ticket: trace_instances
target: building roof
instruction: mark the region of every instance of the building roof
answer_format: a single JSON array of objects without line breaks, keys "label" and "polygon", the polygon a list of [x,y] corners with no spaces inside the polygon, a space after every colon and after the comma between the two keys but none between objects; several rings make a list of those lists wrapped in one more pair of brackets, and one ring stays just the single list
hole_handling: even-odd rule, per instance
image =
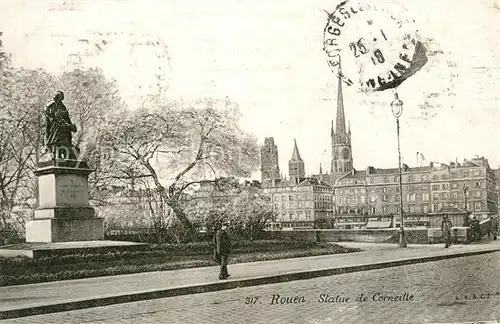
[{"label": "building roof", "polygon": [[362,179],[366,178],[366,171],[358,171],[354,169],[353,170],[344,176],[338,179],[340,180],[344,180],[344,179],[348,180],[349,179]]},{"label": "building roof", "polygon": [[330,185],[323,181],[321,179],[308,177],[308,178],[301,179],[302,181],[296,186],[317,185],[332,187]]}]

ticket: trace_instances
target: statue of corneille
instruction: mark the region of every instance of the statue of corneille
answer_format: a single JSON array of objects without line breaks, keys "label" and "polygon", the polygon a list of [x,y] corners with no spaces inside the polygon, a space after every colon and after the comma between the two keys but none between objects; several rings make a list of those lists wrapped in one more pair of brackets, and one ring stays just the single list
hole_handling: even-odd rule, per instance
[{"label": "statue of corneille", "polygon": [[72,123],[67,109],[63,102],[64,96],[63,91],[57,91],[53,100],[46,106],[45,111],[46,124],[45,133],[45,145],[52,155],[52,159],[69,159],[78,160],[79,149],[72,144],[72,133],[77,131],[76,125]]}]

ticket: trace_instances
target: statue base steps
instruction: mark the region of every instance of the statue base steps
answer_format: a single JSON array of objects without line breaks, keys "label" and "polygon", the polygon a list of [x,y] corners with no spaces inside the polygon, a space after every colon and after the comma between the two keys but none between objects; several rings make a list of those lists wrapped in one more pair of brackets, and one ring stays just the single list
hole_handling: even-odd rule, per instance
[{"label": "statue base steps", "polygon": [[87,241],[104,240],[104,223],[102,218],[82,219],[54,218],[49,218],[47,219],[35,219],[26,222],[26,243],[43,242],[60,242],[83,241]]},{"label": "statue base steps", "polygon": [[150,245],[143,243],[139,243],[115,241],[78,241],[74,242],[35,243],[23,243],[1,246],[0,247],[0,257],[24,257],[33,258],[58,257],[67,255],[90,254],[106,254],[110,252],[126,252],[141,251],[147,248]]}]

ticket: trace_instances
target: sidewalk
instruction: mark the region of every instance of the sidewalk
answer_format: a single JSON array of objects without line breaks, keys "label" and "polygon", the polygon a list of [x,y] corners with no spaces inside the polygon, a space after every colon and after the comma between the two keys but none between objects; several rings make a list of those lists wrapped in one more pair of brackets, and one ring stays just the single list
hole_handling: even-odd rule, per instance
[{"label": "sidewalk", "polygon": [[410,245],[404,250],[393,244],[376,244],[343,242],[339,244],[366,249],[362,252],[302,258],[269,261],[230,265],[228,270],[231,274],[230,280],[221,281],[217,279],[218,267],[209,267],[170,271],[144,273],[74,280],[16,286],[0,287],[0,319],[79,309],[143,300],[206,292],[320,277],[344,273],[377,269],[485,253],[500,251],[500,241],[486,241],[470,245],[453,245],[445,250],[442,245]]}]

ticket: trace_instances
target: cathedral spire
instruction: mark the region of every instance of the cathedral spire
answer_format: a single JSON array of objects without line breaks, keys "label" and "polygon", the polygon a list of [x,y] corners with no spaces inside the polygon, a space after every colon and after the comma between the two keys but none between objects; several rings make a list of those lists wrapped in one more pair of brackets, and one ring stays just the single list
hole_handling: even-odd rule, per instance
[{"label": "cathedral spire", "polygon": [[342,75],[342,72],[340,64],[339,65],[338,90],[337,103],[336,129],[336,133],[341,135],[346,134],[346,127],[344,109],[343,101],[342,86],[342,80],[340,76]]},{"label": "cathedral spire", "polygon": [[322,164],[320,163],[319,173],[321,176],[323,172],[322,171]]},{"label": "cathedral spire", "polygon": [[296,140],[294,138],[294,147],[292,156],[291,160],[294,161],[302,161],[298,148]]}]

